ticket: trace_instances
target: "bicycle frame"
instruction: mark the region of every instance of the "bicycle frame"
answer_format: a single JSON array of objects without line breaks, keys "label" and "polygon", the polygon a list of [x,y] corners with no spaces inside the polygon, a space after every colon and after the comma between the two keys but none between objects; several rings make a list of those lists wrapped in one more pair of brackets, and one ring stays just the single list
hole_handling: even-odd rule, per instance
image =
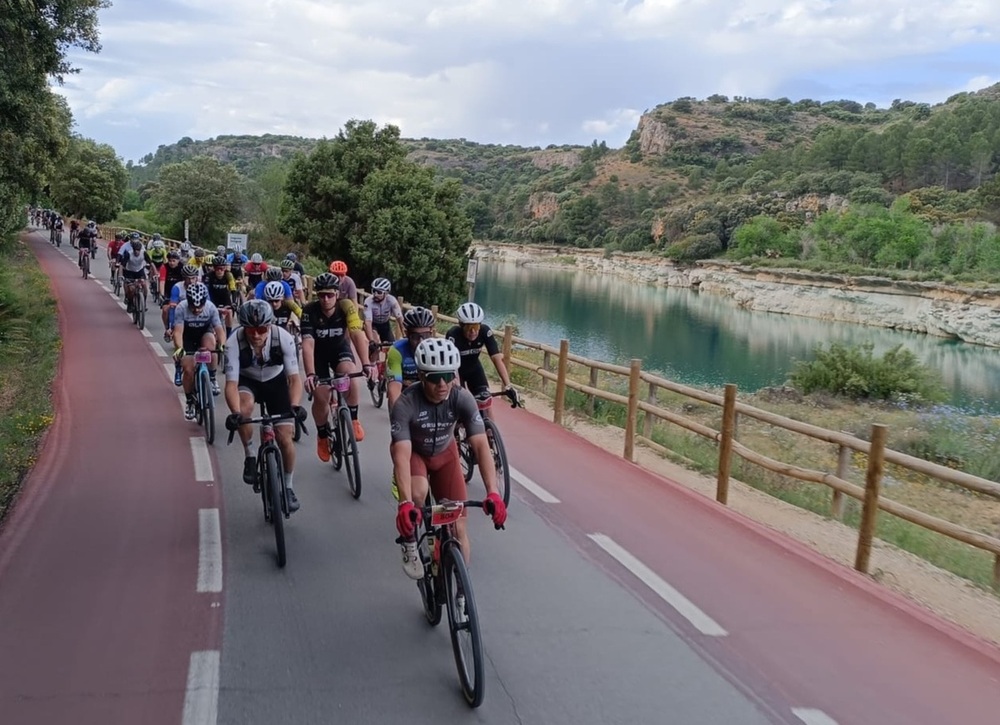
[{"label": "bicycle frame", "polygon": [[212,359],[212,352],[202,347],[195,354],[195,388],[198,408],[197,421],[204,429],[207,443],[213,445],[215,436],[214,415],[214,398],[210,386],[210,375],[208,367]]},{"label": "bicycle frame", "polygon": [[330,378],[317,379],[317,386],[329,386],[330,390],[329,411],[327,420],[331,436],[331,459],[334,470],[339,471],[341,467],[346,465],[348,481],[352,495],[356,499],[360,498],[361,490],[360,458],[358,454],[358,445],[354,435],[354,431],[346,396],[350,388],[352,378],[365,376],[363,372],[355,372],[344,375],[336,375]]}]

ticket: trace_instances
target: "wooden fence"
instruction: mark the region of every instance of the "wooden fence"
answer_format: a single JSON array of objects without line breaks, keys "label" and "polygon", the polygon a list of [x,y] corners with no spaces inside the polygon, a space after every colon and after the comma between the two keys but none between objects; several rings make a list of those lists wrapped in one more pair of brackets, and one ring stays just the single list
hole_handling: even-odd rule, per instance
[{"label": "wooden fence", "polygon": [[[733,454],[768,471],[802,481],[824,485],[831,489],[830,515],[838,520],[842,517],[845,495],[863,503],[854,566],[859,572],[869,572],[871,547],[879,510],[934,532],[994,554],[993,588],[1000,591],[1000,539],[934,516],[880,495],[880,489],[886,462],[952,485],[1000,500],[1000,484],[886,448],[887,427],[873,423],[870,442],[843,432],[833,431],[775,414],[738,401],[736,385],[726,384],[723,396],[680,384],[642,370],[640,359],[632,359],[628,366],[602,362],[571,353],[569,340],[562,339],[558,348],[514,335],[512,326],[506,324],[502,341],[503,360],[508,370],[519,368],[539,376],[543,394],[548,392],[548,383],[554,383],[553,422],[563,425],[567,388],[588,396],[588,412],[592,413],[595,398],[619,404],[627,409],[622,457],[634,463],[636,442],[666,456],[671,452],[651,438],[654,420],[665,421],[717,444],[716,500],[726,506]],[[836,472],[809,469],[762,455],[735,440],[740,416],[838,446]],[[721,408],[721,431],[657,405],[660,389]],[[868,456],[864,487],[846,480],[852,451]],[[627,395],[598,388],[598,375],[601,371],[627,380]],[[542,365],[514,357],[514,345],[542,352]],[[588,384],[570,379],[567,373],[570,362],[590,369]],[[458,319],[440,313],[435,304],[430,308],[438,320],[457,325]],[[109,227],[102,230],[102,236],[113,235],[117,229]],[[311,278],[305,276],[306,294],[311,291]],[[180,241],[163,239],[170,247],[178,247]],[[639,394],[644,384],[647,392],[645,399]],[[639,412],[643,413],[641,432],[639,428]],[[400,304],[409,307],[400,295]],[[368,293],[359,289],[360,298]]]}]

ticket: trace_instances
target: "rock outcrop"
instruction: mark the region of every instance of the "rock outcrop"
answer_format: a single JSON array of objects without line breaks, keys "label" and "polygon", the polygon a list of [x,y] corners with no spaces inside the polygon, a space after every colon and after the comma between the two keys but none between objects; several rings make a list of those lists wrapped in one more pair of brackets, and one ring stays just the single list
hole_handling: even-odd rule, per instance
[{"label": "rock outcrop", "polygon": [[552,192],[535,192],[530,195],[527,202],[527,212],[531,219],[536,220],[549,220],[554,218],[559,209],[558,197],[556,193]]}]

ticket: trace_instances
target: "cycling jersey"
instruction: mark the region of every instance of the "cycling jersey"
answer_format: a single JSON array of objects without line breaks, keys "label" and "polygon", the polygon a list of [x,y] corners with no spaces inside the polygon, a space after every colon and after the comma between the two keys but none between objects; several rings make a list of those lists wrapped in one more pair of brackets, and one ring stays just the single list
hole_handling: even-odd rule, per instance
[{"label": "cycling jersey", "polygon": [[291,375],[299,373],[295,342],[291,334],[276,325],[272,325],[263,345],[260,356],[256,356],[246,338],[244,328],[239,328],[230,336],[226,354],[226,363],[225,372],[227,381],[239,381],[241,377],[265,383],[281,374]]},{"label": "cycling jersey", "polygon": [[96,240],[98,235],[96,231],[86,227],[78,232],[77,241],[79,247],[88,249],[91,248],[92,244],[96,246]]},{"label": "cycling jersey", "polygon": [[218,309],[211,301],[207,301],[201,311],[197,313],[190,309],[186,299],[179,303],[174,310],[173,325],[183,324],[183,346],[186,353],[194,353],[200,346],[202,337],[217,328],[223,327]]},{"label": "cycling jersey", "polygon": [[404,387],[419,379],[418,371],[411,346],[408,339],[404,338],[394,343],[388,350],[386,357],[386,376],[391,380],[402,383]]},{"label": "cycling jersey", "polygon": [[315,342],[313,355],[314,371],[318,377],[324,378],[342,362],[354,362],[348,332],[353,331],[361,331],[363,326],[355,304],[349,300],[339,300],[330,316],[325,316],[321,308],[319,300],[308,303],[302,310],[300,332],[303,339],[311,337]]},{"label": "cycling jersey", "polygon": [[445,451],[455,440],[454,433],[456,422],[462,422],[470,436],[485,433],[484,423],[476,402],[468,391],[452,386],[447,398],[437,405],[428,401],[421,385],[411,385],[402,392],[390,411],[391,442],[410,441],[413,453],[423,457],[432,457]]},{"label": "cycling jersey", "polygon": [[340,283],[339,290],[339,299],[348,299],[355,303],[356,303],[358,297],[356,284],[351,277],[346,275],[342,276],[339,276]]},{"label": "cycling jersey", "polygon": [[122,264],[124,271],[135,273],[144,271],[146,267],[151,261],[144,248],[140,246],[138,252],[133,251],[131,244],[123,245],[119,254],[119,258]]},{"label": "cycling jersey", "polygon": [[402,317],[402,310],[396,298],[390,294],[386,294],[381,301],[376,301],[373,296],[369,295],[365,300],[364,305],[364,313],[365,319],[374,323],[379,324],[388,323],[390,320]]},{"label": "cycling jersey", "polygon": [[447,331],[446,337],[453,342],[460,352],[461,360],[459,374],[464,378],[468,372],[477,368],[482,368],[479,359],[480,352],[485,345],[489,357],[499,354],[501,351],[491,328],[487,324],[482,324],[477,338],[471,341],[466,338],[460,326],[454,326]]},{"label": "cycling jersey", "polygon": [[113,259],[117,259],[122,247],[125,243],[124,241],[119,239],[115,239],[108,243],[108,251],[110,255]]},{"label": "cycling jersey", "polygon": [[167,258],[167,250],[154,250],[149,251],[149,256],[151,261],[158,266],[163,264]]},{"label": "cycling jersey", "polygon": [[231,274],[226,271],[220,279],[214,271],[205,275],[202,281],[208,288],[210,299],[217,307],[233,307],[233,298],[236,288],[236,284],[234,279]]},{"label": "cycling jersey", "polygon": [[[255,288],[262,280],[264,274],[269,266],[264,262],[257,264],[250,262],[244,265],[244,271],[247,276],[247,283],[249,288]],[[259,300],[260,296],[255,295]]]},{"label": "cycling jersey", "polygon": [[[267,282],[262,280],[255,285],[254,292],[254,297],[257,299],[264,299],[264,292]],[[293,288],[286,280],[280,280],[283,286],[285,298],[289,299],[293,297]]]},{"label": "cycling jersey", "polygon": [[172,298],[175,286],[179,286],[183,278],[182,273],[182,265],[178,264],[172,268],[168,263],[160,267],[159,274],[160,281],[164,283],[164,304],[168,304]]}]

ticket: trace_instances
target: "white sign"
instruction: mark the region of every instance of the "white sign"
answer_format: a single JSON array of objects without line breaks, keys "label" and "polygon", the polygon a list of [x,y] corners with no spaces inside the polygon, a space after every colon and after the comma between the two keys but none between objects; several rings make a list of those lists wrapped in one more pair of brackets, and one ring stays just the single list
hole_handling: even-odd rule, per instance
[{"label": "white sign", "polygon": [[474,257],[469,259],[468,263],[466,281],[469,284],[475,284],[478,270],[478,259]]},{"label": "white sign", "polygon": [[240,252],[244,252],[246,250],[248,242],[248,234],[228,233],[227,236],[227,248],[233,249]]}]

